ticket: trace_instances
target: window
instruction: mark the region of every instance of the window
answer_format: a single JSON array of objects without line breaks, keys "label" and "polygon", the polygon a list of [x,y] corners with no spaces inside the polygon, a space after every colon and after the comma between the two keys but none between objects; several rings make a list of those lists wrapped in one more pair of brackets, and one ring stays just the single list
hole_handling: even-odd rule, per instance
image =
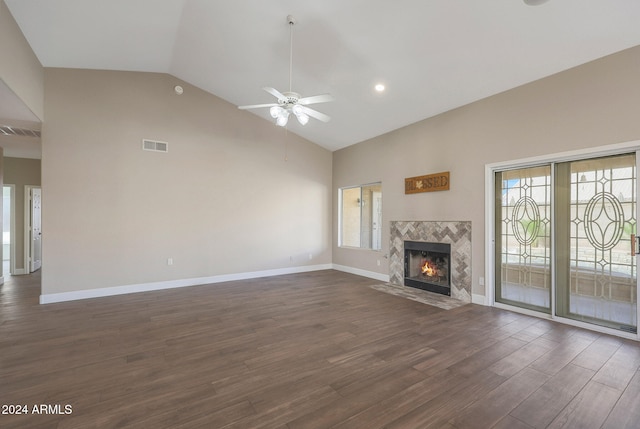
[{"label": "window", "polygon": [[351,247],[377,250],[381,250],[382,234],[382,187],[380,182],[361,186],[341,188],[339,192],[339,246],[344,247]]}]

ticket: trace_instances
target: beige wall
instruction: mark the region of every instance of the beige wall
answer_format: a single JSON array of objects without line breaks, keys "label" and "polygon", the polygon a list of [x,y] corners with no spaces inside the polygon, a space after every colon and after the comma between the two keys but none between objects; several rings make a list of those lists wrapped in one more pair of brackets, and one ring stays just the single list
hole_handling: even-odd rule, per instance
[{"label": "beige wall", "polygon": [[4,185],[15,185],[14,213],[15,231],[15,236],[11,238],[15,249],[15,265],[16,269],[25,269],[24,258],[24,246],[25,186],[29,185],[34,186],[41,186],[41,161],[38,159],[29,159],[4,157]]},{"label": "beige wall", "polygon": [[[45,69],[45,122],[43,126],[42,184],[43,188],[43,294],[193,278],[331,263],[331,185],[332,155],[326,150],[209,94],[165,74],[57,69]],[[169,142],[169,153],[153,153],[140,149],[143,137]],[[184,95],[178,97],[172,89],[177,84],[184,86]],[[167,258],[173,258],[174,265],[167,266]]]},{"label": "beige wall", "polygon": [[44,70],[9,11],[4,0],[0,0],[0,55],[4,58],[0,62],[0,80],[4,81],[7,85],[41,121],[44,117]]},{"label": "beige wall", "polygon": [[[389,222],[393,220],[431,220],[472,221],[472,259],[473,293],[484,294],[484,287],[479,285],[478,278],[485,275],[484,198],[484,169],[486,164],[636,140],[640,139],[640,46],[616,54],[477,102],[333,153],[333,174],[334,196],[339,187],[382,181],[383,191],[383,250],[379,252],[338,248],[334,241],[333,263],[388,275],[388,261],[383,257],[389,250]],[[451,191],[404,195],[404,178],[442,172],[451,171]],[[334,237],[337,237],[337,208],[334,212]],[[377,260],[383,261],[378,268]]]}]

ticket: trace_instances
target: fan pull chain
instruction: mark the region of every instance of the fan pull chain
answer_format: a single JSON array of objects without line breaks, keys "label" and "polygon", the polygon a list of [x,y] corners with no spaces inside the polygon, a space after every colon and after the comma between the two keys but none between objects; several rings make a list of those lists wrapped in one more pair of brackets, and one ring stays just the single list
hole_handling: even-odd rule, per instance
[{"label": "fan pull chain", "polygon": [[285,146],[284,161],[287,162],[288,162],[288,127],[285,127]]}]

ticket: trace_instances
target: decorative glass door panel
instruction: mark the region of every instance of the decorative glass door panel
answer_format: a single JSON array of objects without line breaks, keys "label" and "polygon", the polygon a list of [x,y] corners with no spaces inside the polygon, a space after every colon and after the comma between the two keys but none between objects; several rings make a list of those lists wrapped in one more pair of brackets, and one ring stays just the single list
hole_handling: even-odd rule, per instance
[{"label": "decorative glass door panel", "polygon": [[636,258],[632,254],[632,236],[636,229],[636,163],[635,154],[622,155],[556,164],[556,208],[555,212],[557,265],[556,270],[556,314],[561,316],[636,333],[637,317],[637,301]]},{"label": "decorative glass door panel", "polygon": [[543,166],[497,172],[495,177],[496,191],[496,220],[495,224],[496,238],[496,290],[495,301],[550,313],[551,300],[551,165]]}]

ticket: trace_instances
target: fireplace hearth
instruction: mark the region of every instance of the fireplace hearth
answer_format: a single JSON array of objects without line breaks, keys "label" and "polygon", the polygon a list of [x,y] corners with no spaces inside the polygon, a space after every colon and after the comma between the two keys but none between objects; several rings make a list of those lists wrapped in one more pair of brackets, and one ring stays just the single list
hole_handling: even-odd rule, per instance
[{"label": "fireplace hearth", "polygon": [[404,241],[404,285],[441,294],[451,296],[451,282],[450,278],[451,266],[451,246],[447,243],[437,243],[414,241]]}]

